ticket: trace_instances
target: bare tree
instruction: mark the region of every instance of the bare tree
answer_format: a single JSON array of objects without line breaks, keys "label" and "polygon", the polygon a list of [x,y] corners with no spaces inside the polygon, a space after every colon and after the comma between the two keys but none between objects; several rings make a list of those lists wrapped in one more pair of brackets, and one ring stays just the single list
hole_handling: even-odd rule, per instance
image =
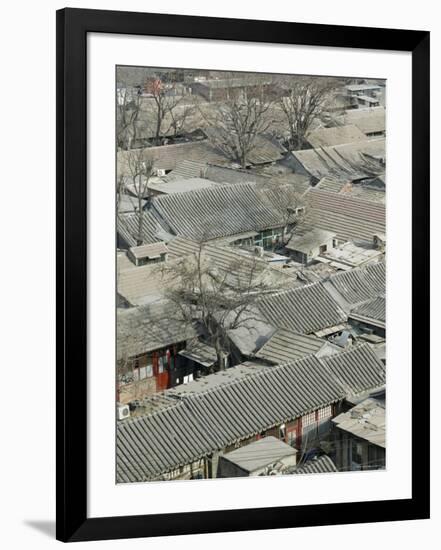
[{"label": "bare tree", "polygon": [[141,109],[141,94],[136,90],[131,93],[127,87],[122,87],[117,95],[117,108],[116,125],[117,143],[118,149],[127,150],[136,142],[137,137],[138,125]]},{"label": "bare tree", "polygon": [[183,95],[178,95],[176,83],[170,83],[164,84],[160,79],[155,79],[145,85],[149,96],[145,98],[144,105],[145,118],[142,121],[144,126],[152,140],[153,145],[161,145],[164,139],[169,136],[175,137],[183,132],[190,116],[194,113],[194,108]]},{"label": "bare tree", "polygon": [[335,89],[336,84],[334,80],[329,78],[307,77],[283,77],[280,81],[280,85],[283,91],[278,101],[278,104],[285,117],[288,126],[289,134],[289,148],[295,150],[299,150],[305,147],[307,135],[314,121],[322,115],[328,106],[332,91]]},{"label": "bare tree", "polygon": [[225,367],[223,359],[228,348],[227,331],[240,328],[250,330],[250,326],[261,320],[256,313],[256,303],[263,295],[276,290],[263,274],[271,268],[258,258],[252,256],[233,259],[221,267],[212,262],[205,252],[206,243],[200,241],[194,256],[184,258],[179,262],[165,262],[161,267],[166,273],[171,274],[179,282],[172,288],[167,288],[166,297],[176,305],[177,315],[190,324],[199,323],[202,331],[216,351],[217,363],[215,370],[223,370]]},{"label": "bare tree", "polygon": [[148,154],[146,149],[135,149],[127,152],[126,161],[126,173],[124,180],[125,189],[129,189],[130,192],[136,196],[137,204],[135,211],[137,215],[137,236],[136,234],[137,245],[143,244],[143,221],[145,212],[144,209],[144,200],[149,198],[149,182],[154,172],[154,162]]},{"label": "bare tree", "polygon": [[208,127],[205,131],[210,141],[233,161],[239,163],[243,169],[247,166],[250,154],[258,147],[258,136],[268,131],[272,123],[270,112],[271,101],[268,96],[264,85],[260,85],[253,82],[252,86],[242,88],[238,90],[233,87],[227,89],[227,99],[217,104],[212,103],[204,107],[200,107],[200,112]]}]

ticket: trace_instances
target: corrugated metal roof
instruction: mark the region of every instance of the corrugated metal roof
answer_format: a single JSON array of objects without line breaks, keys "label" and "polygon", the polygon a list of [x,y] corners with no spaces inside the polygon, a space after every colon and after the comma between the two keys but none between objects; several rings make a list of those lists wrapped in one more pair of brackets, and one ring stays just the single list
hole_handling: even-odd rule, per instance
[{"label": "corrugated metal roof", "polygon": [[289,361],[296,360],[309,355],[313,355],[319,351],[327,341],[313,336],[301,334],[285,329],[278,329],[256,354],[256,357],[269,361],[272,363],[277,364]]},{"label": "corrugated metal roof", "polygon": [[303,415],[311,411],[344,398],[348,394],[355,394],[384,384],[385,369],[368,344],[320,360],[313,356],[283,365],[268,368],[240,379],[188,396],[182,396],[176,405],[142,417],[121,422],[117,427],[117,478],[119,482],[138,481],[155,478],[166,472],[193,461],[216,450],[221,450],[231,444]]},{"label": "corrugated metal roof", "polygon": [[277,328],[284,328],[305,334],[312,333],[330,326],[336,325],[347,320],[346,315],[339,305],[321,283],[317,282],[312,284],[271,295],[262,299],[257,302],[257,307],[265,319]]}]

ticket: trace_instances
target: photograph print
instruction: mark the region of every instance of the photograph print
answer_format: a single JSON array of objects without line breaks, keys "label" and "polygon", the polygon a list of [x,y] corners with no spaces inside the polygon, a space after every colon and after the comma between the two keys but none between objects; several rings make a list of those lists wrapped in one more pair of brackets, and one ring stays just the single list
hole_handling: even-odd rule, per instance
[{"label": "photograph print", "polygon": [[116,483],[267,476],[336,474],[350,471],[362,475],[386,468],[386,315],[386,81],[373,78],[226,72],[194,69],[117,66],[115,79],[116,153],[115,209],[116,223]]}]

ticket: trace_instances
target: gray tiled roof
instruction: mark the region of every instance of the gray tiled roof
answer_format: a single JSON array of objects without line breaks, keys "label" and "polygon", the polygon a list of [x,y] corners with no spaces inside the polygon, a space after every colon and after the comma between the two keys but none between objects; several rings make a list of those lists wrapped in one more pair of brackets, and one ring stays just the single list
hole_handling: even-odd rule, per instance
[{"label": "gray tiled roof", "polygon": [[176,179],[205,178],[217,183],[227,184],[267,182],[269,176],[257,174],[249,170],[235,169],[225,166],[220,166],[189,160],[183,160],[175,169],[165,176],[164,180],[169,181]]},{"label": "gray tiled roof", "polygon": [[384,384],[386,370],[368,344],[341,353],[337,356],[319,359],[313,356],[263,370],[242,378],[193,395],[183,396],[172,407],[167,407],[152,414],[118,423],[117,440],[117,478],[119,482],[138,481],[155,478],[166,472],[189,463],[216,450],[221,450],[234,442],[242,440],[341,399],[347,395],[357,394]]},{"label": "gray tiled roof", "polygon": [[168,174],[164,178],[165,181],[171,181],[175,179],[187,179],[196,177],[199,178],[203,177],[207,177],[205,173],[207,168],[207,164],[203,162],[196,161],[190,160],[183,160]]},{"label": "gray tiled roof", "polygon": [[346,125],[332,128],[318,128],[310,132],[307,137],[308,141],[313,148],[324,147],[351,143],[368,140],[363,132],[357,127],[353,125]]},{"label": "gray tiled roof", "polygon": [[[155,169],[173,170],[184,160],[191,160],[204,163],[223,164],[228,164],[232,162],[219,151],[218,151],[205,139],[200,141],[189,142],[177,144],[149,147],[144,149],[144,160],[151,160]],[[129,173],[127,162],[130,151],[118,151],[118,173],[125,174]]]},{"label": "gray tiled roof", "polygon": [[371,300],[380,296],[384,296],[386,288],[386,263],[383,261],[377,263],[371,264],[365,267],[356,268],[349,271],[335,274],[330,277],[326,286],[332,285],[334,288],[351,308],[366,301]]},{"label": "gray tiled roof", "polygon": [[372,177],[380,173],[384,172],[384,164],[380,161],[385,158],[385,138],[371,139],[373,140],[359,141],[354,143],[296,151],[292,151],[292,155],[297,159],[307,172],[318,179],[328,176],[336,177],[340,179],[349,180]]},{"label": "gray tiled roof", "polygon": [[386,128],[386,115],[385,108],[381,106],[382,107],[378,107],[367,109],[357,109],[349,110],[343,115],[337,118],[337,123],[348,124],[355,124],[360,130],[366,134],[378,132],[384,132]]},{"label": "gray tiled roof", "polygon": [[[257,135],[254,140],[252,149],[250,151],[247,156],[247,160],[248,164],[260,165],[278,161],[284,158],[285,153],[287,152],[285,148],[275,140],[272,139],[264,135]],[[215,144],[217,139],[218,139],[220,135],[225,134],[225,129],[210,127],[202,129],[208,138],[213,140]]]},{"label": "gray tiled roof", "polygon": [[162,301],[152,305],[117,310],[117,360],[126,359],[144,353],[162,348],[166,346],[196,337],[196,332],[193,327],[180,319],[175,307],[170,302]]},{"label": "gray tiled roof", "polygon": [[360,321],[371,322],[376,325],[384,327],[386,318],[386,305],[384,297],[378,297],[371,300],[363,303],[353,309],[349,315],[351,318]]},{"label": "gray tiled roof", "polygon": [[217,446],[217,442],[211,437],[198,418],[191,414],[185,403],[181,401],[173,404],[152,414],[132,420],[118,426],[116,445],[117,459],[117,481],[121,483],[139,481],[145,481],[156,477],[161,474],[192,462],[208,454]]},{"label": "gray tiled roof", "polygon": [[[117,218],[117,231],[127,244],[132,247],[137,246],[137,242],[139,218],[139,213],[130,213],[128,214],[120,214]],[[142,216],[142,236],[143,244],[151,244],[157,242],[162,241],[164,237],[164,229],[159,222],[149,210],[144,210]]]},{"label": "gray tiled roof", "polygon": [[304,196],[309,206],[306,217],[307,223],[314,227],[336,233],[340,240],[357,240],[372,241],[374,234],[386,233],[386,224],[385,205],[377,201],[368,201],[363,198],[355,197],[320,189],[312,188]]},{"label": "gray tiled roof", "polygon": [[321,179],[314,188],[316,189],[320,189],[324,191],[329,191],[341,194],[349,197],[362,199],[368,201],[378,202],[385,204],[386,198],[385,187],[381,187],[369,184],[370,182],[381,178],[376,178],[372,180],[365,180],[359,183],[349,184],[333,178],[326,177]]},{"label": "gray tiled roof", "polygon": [[278,293],[264,298],[257,302],[257,306],[264,319],[276,327],[289,329],[293,331],[305,334],[312,333],[331,326],[336,325],[347,320],[346,314],[322,284],[319,282]]},{"label": "gray tiled roof", "polygon": [[220,185],[216,187],[187,192],[155,197],[152,201],[152,206],[157,213],[171,229],[178,235],[196,240],[202,239],[207,240],[241,233],[252,230],[259,230],[283,226],[280,214],[269,206],[263,199],[253,184],[245,183],[234,185]]},{"label": "gray tiled roof", "polygon": [[336,472],[338,471],[336,467],[331,458],[324,454],[323,456],[309,461],[297,467],[292,471],[288,472],[294,474],[305,474],[328,473]]},{"label": "gray tiled roof", "polygon": [[275,364],[297,359],[317,353],[323,346],[326,342],[325,340],[309,335],[300,334],[286,329],[278,329],[256,354],[256,357],[269,361]]}]

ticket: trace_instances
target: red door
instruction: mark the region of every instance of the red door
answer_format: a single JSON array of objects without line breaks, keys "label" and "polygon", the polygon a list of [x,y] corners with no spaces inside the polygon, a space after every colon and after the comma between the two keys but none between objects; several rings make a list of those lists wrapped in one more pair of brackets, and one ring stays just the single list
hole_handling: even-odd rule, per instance
[{"label": "red door", "polygon": [[170,383],[169,368],[169,358],[166,353],[161,351],[162,352],[154,352],[153,357],[153,370],[155,375],[156,381],[156,390],[160,391],[164,390],[168,388]]}]

